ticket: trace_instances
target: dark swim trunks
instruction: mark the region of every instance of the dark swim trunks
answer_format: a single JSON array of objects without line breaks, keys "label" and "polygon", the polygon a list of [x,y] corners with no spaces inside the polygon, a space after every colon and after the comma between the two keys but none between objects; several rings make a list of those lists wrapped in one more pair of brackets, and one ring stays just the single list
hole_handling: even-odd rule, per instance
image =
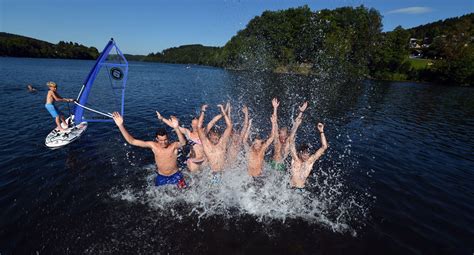
[{"label": "dark swim trunks", "polygon": [[179,171],[169,176],[162,175],[158,173],[157,174],[155,181],[155,186],[159,186],[171,184],[177,184],[177,187],[180,188],[186,188],[187,186],[185,182],[184,178],[181,172]]}]

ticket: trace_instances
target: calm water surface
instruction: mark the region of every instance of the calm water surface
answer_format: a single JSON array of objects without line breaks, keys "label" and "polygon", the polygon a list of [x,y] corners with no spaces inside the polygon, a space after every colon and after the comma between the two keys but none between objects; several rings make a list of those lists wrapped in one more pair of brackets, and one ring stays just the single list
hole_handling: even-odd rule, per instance
[{"label": "calm water surface", "polygon": [[[324,121],[330,147],[326,155],[316,164],[305,192],[287,189],[288,176],[273,171],[266,166],[263,185],[255,186],[246,174],[245,164],[238,161],[235,166],[226,170],[220,185],[210,185],[208,170],[196,175],[185,174],[191,187],[183,192],[172,187],[158,188],[153,187],[153,155],[149,151],[127,145],[114,124],[91,124],[81,139],[62,149],[50,150],[44,146],[44,138],[55,125],[44,107],[47,81],[53,80],[59,84],[59,93],[65,97],[75,97],[93,61],[0,58],[0,253],[38,253],[51,254],[78,253],[97,254],[106,253],[221,254],[225,253],[324,254],[473,254],[474,245],[474,90],[469,88],[436,86],[428,84],[374,82],[368,81],[357,84],[325,84],[313,79],[295,76],[234,72],[207,67],[131,62],[126,96],[125,125],[135,137],[146,140],[152,138],[156,128],[163,124],[157,121],[154,111],[159,110],[166,116],[173,114],[179,116],[182,125],[189,127],[190,121],[204,102],[210,105],[209,118],[218,113],[216,104],[231,101],[237,129],[241,120],[240,106],[248,105],[255,124],[254,134],[268,135],[270,125],[271,97],[281,99],[280,126],[289,126],[299,103],[307,99],[310,105],[297,138],[298,142],[310,142],[316,149],[319,143],[314,127],[315,123]],[[35,94],[27,93],[26,86],[29,82],[40,90]],[[69,109],[64,103],[61,109],[67,113]]]}]

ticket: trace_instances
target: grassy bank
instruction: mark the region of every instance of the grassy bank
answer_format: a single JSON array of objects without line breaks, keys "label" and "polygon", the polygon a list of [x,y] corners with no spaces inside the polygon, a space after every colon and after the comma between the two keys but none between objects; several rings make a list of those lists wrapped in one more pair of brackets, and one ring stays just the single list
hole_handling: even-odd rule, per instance
[{"label": "grassy bank", "polygon": [[406,61],[411,65],[409,66],[415,70],[421,70],[429,68],[434,62],[434,60],[428,59],[411,58],[407,58],[407,60]]}]

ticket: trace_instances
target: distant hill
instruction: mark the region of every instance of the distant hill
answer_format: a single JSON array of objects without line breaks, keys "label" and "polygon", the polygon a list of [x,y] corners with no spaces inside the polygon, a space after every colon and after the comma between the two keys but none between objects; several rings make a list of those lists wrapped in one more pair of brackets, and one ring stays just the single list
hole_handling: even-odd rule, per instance
[{"label": "distant hill", "polygon": [[407,29],[410,33],[411,37],[420,39],[421,40],[425,40],[425,43],[431,43],[434,38],[441,36],[446,36],[455,34],[461,37],[468,35],[474,36],[474,13],[470,13],[459,17],[455,17],[430,23]]},{"label": "distant hill", "polygon": [[0,56],[19,57],[46,58],[84,59],[95,59],[98,57],[99,53],[97,49],[93,47],[87,47],[77,43],[60,41],[58,44],[54,44],[44,41],[24,36],[1,32],[0,33]]},{"label": "distant hill", "polygon": [[144,60],[147,61],[154,61],[168,63],[193,64],[208,65],[215,65],[218,54],[219,47],[215,47],[205,46],[198,44],[192,45],[185,45],[166,49],[161,52],[149,54]]},{"label": "distant hill", "polygon": [[146,57],[146,55],[136,55],[128,54],[124,54],[125,58],[129,61],[144,61]]},{"label": "distant hill", "polygon": [[474,12],[466,15],[446,19],[408,29],[410,36],[410,50],[412,55],[416,54],[424,58],[432,60],[433,64],[422,70],[409,70],[409,79],[436,81],[442,83],[448,83],[469,85],[474,86]]}]

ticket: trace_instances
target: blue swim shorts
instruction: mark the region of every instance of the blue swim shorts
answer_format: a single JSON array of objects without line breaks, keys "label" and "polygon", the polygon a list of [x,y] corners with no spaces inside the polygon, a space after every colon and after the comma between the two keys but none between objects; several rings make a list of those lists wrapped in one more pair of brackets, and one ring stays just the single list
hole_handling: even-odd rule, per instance
[{"label": "blue swim shorts", "polygon": [[162,175],[158,173],[157,174],[155,181],[155,185],[158,186],[160,186],[170,184],[177,184],[178,188],[185,188],[186,186],[186,184],[183,176],[181,172],[179,171],[169,176]]},{"label": "blue swim shorts", "polygon": [[58,116],[59,116],[59,115],[54,105],[52,104],[45,104],[45,107],[54,119],[55,118]]}]

